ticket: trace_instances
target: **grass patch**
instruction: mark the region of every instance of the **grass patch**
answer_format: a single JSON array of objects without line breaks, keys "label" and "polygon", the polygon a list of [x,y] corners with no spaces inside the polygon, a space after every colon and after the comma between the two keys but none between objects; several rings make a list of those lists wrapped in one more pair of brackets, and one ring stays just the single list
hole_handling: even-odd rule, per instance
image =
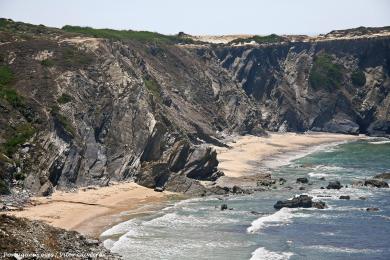
[{"label": "grass patch", "polygon": [[152,94],[154,96],[159,100],[161,100],[161,88],[160,86],[154,79],[150,78],[144,78],[144,82],[146,87]]},{"label": "grass patch", "polygon": [[41,65],[46,67],[50,67],[54,66],[54,61],[50,59],[45,59],[41,61]]},{"label": "grass patch", "polygon": [[11,70],[8,66],[0,66],[0,85],[5,85],[9,83],[13,80],[13,74]]},{"label": "grass patch", "polygon": [[3,98],[15,108],[23,108],[25,104],[24,103],[24,98],[17,93],[17,91],[11,88],[4,86],[0,85],[0,98]]},{"label": "grass patch", "polygon": [[261,36],[257,35],[252,37],[243,39],[243,38],[236,39],[232,41],[228,42],[231,44],[248,43],[249,43],[253,41],[260,44],[269,43],[276,43],[281,42],[285,39],[284,38],[278,35],[274,34],[269,34],[271,35]]},{"label": "grass patch", "polygon": [[353,85],[358,86],[364,86],[366,82],[366,78],[364,73],[363,71],[358,69],[359,70],[354,71],[351,76],[351,80],[353,84]]},{"label": "grass patch", "polygon": [[19,146],[20,145],[24,143],[33,136],[33,135],[36,131],[34,127],[30,124],[29,123],[25,123],[20,125],[15,128],[12,134],[6,141],[3,145],[3,149],[5,153],[8,157],[10,157],[15,153]]},{"label": "grass patch", "polygon": [[180,37],[175,35],[165,35],[153,32],[143,31],[122,30],[104,29],[97,29],[89,27],[85,27],[65,25],[61,30],[72,33],[76,33],[98,38],[105,38],[117,40],[136,40],[144,42],[154,42],[177,43],[192,43],[193,41],[192,39]]},{"label": "grass patch", "polygon": [[343,77],[343,71],[342,73],[343,68],[341,65],[334,63],[332,57],[327,54],[321,54],[314,58],[314,63],[309,76],[309,81],[311,85],[314,89],[323,89],[332,90],[336,88],[341,84]]},{"label": "grass patch", "polygon": [[86,65],[90,64],[93,60],[93,58],[85,53],[77,49],[73,48],[66,48],[63,52],[62,54],[64,62],[68,65]]},{"label": "grass patch", "polygon": [[57,102],[61,104],[65,104],[70,102],[72,101],[72,97],[69,95],[64,93],[64,94],[61,95],[57,100]]},{"label": "grass patch", "polygon": [[65,116],[60,113],[60,108],[57,106],[53,106],[51,109],[51,114],[54,118],[57,123],[59,123],[66,132],[73,137],[75,136],[76,132],[76,131],[69,119]]}]

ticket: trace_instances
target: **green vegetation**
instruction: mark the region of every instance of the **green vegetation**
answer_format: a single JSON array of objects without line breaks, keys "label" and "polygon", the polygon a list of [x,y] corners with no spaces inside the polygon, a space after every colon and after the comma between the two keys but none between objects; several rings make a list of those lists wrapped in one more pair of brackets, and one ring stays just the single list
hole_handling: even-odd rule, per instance
[{"label": "green vegetation", "polygon": [[51,114],[54,118],[63,128],[67,133],[74,137],[76,133],[76,131],[73,126],[69,119],[65,116],[60,113],[60,108],[57,106],[52,106],[51,110]]},{"label": "green vegetation", "polygon": [[285,39],[284,38],[275,34],[271,34],[271,35],[264,36],[260,36],[258,35],[248,38],[243,39],[243,38],[236,39],[232,41],[228,42],[232,44],[245,43],[249,43],[253,41],[260,44],[269,43],[276,43],[281,42]]},{"label": "green vegetation", "polygon": [[65,104],[70,102],[72,101],[72,97],[69,95],[64,93],[64,94],[61,95],[57,100],[57,102],[61,104]]},{"label": "green vegetation", "polygon": [[24,106],[24,101],[23,97],[19,95],[16,91],[8,86],[8,85],[13,79],[13,74],[9,67],[5,66],[0,66],[0,98],[4,99],[14,107],[16,108],[20,108]]},{"label": "green vegetation", "polygon": [[5,86],[1,86],[0,84],[0,98],[2,98],[4,99],[14,107],[16,108],[20,108],[24,107],[24,98],[17,93],[16,90],[10,88]]},{"label": "green vegetation", "polygon": [[150,78],[144,78],[144,82],[146,87],[152,94],[154,96],[159,100],[161,99],[161,95],[160,90],[161,92],[160,86],[154,79]]},{"label": "green vegetation", "polygon": [[354,71],[351,76],[352,83],[356,86],[364,86],[366,82],[366,78],[364,72],[358,69],[359,70]]},{"label": "green vegetation", "polygon": [[343,68],[341,65],[334,63],[332,57],[327,54],[321,54],[314,58],[314,63],[309,76],[309,81],[311,85],[314,89],[323,89],[332,90],[341,85],[343,75],[343,71],[342,73]]},{"label": "green vegetation", "polygon": [[30,124],[29,123],[25,123],[20,125],[16,127],[11,135],[6,141],[3,145],[2,149],[8,157],[12,156],[15,152],[17,150],[18,146],[24,143],[33,136],[33,135],[36,131],[34,127]]},{"label": "green vegetation", "polygon": [[188,38],[184,38],[177,36],[165,35],[153,32],[143,31],[122,30],[104,29],[97,29],[89,27],[84,27],[65,25],[67,26],[62,27],[62,30],[72,33],[77,33],[85,35],[92,37],[101,38],[105,38],[117,40],[136,40],[144,42],[155,42],[176,43],[183,42],[189,43],[194,41]]},{"label": "green vegetation", "polygon": [[93,58],[85,53],[75,48],[66,48],[63,53],[62,52],[64,62],[68,65],[86,65],[90,64],[93,60]]},{"label": "green vegetation", "polygon": [[13,80],[13,74],[11,70],[8,66],[0,66],[0,85],[5,85],[9,83]]},{"label": "green vegetation", "polygon": [[41,61],[41,65],[47,67],[55,66],[54,65],[54,61],[50,59],[45,59]]}]

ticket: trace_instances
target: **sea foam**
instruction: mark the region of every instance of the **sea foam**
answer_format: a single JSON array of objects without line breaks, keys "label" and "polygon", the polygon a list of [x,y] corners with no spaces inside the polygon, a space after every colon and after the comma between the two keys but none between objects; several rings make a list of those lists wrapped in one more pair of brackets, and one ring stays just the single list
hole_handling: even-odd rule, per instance
[{"label": "sea foam", "polygon": [[265,247],[260,247],[253,252],[251,257],[250,260],[266,260],[264,259],[271,260],[284,260],[288,259],[295,254],[291,253],[292,252],[276,252],[270,251],[264,248]]},{"label": "sea foam", "polygon": [[293,216],[293,212],[297,210],[294,209],[286,208],[282,208],[282,209],[278,211],[273,214],[261,217],[256,220],[252,222],[251,226],[247,228],[247,232],[249,233],[253,233],[258,231],[264,228],[264,227],[271,226],[280,225],[290,223]]}]

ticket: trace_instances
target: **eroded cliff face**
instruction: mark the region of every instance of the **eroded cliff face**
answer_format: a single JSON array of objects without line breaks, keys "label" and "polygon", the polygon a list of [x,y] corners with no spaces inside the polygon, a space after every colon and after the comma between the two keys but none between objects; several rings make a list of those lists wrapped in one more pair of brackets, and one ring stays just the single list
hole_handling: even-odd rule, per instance
[{"label": "eroded cliff face", "polygon": [[23,185],[34,193],[48,196],[54,188],[61,189],[89,185],[106,185],[112,180],[132,179],[147,187],[163,187],[170,190],[198,194],[219,191],[217,186],[208,191],[197,181],[202,180],[213,181],[223,174],[219,169],[215,150],[209,144],[224,146],[223,137],[227,134],[263,134],[263,129],[286,131],[316,130],[347,133],[389,134],[389,88],[390,39],[386,37],[310,42],[286,42],[268,45],[249,45],[175,44],[163,42],[93,38],[67,33],[61,30],[6,21],[2,21],[0,31],[0,91],[1,190],[6,192],[8,184]]},{"label": "eroded cliff face", "polygon": [[261,46],[229,46],[210,50],[220,62],[221,66],[230,71],[233,76],[242,86],[248,96],[253,97],[261,107],[263,123],[265,128],[276,131],[301,131],[310,130],[356,134],[361,133],[367,133],[373,135],[388,135],[390,131],[390,116],[389,112],[390,98],[390,37],[385,37],[350,39],[305,42],[293,42]]},{"label": "eroded cliff face", "polygon": [[171,44],[130,41],[125,42],[74,36],[58,31],[36,33],[30,38],[18,38],[7,32],[2,32],[1,37],[2,68],[13,76],[1,87],[13,90],[18,102],[14,102],[5,93],[1,100],[1,140],[4,146],[2,157],[3,179],[10,181],[16,178],[33,192],[44,195],[50,194],[55,185],[58,189],[95,184],[104,186],[111,180],[121,180],[131,178],[148,187],[167,187],[174,191],[199,192],[197,180],[214,180],[223,174],[217,170],[216,152],[205,144],[224,145],[221,141],[222,132],[261,133],[259,111],[236,82],[212,60],[201,60],[196,54]]}]

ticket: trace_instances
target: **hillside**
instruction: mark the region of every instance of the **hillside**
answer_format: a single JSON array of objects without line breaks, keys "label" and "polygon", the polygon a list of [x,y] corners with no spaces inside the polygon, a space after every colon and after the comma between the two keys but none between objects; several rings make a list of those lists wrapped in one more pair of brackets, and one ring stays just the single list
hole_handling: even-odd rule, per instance
[{"label": "hillside", "polygon": [[0,25],[0,144],[1,193],[7,193],[11,186],[22,186],[39,195],[49,195],[54,188],[65,189],[89,185],[106,185],[112,180],[132,179],[148,188],[163,187],[168,190],[198,194],[218,191],[218,186],[207,191],[198,180],[214,181],[223,174],[219,169],[215,150],[210,145],[225,146],[223,137],[233,134],[246,134],[263,135],[265,129],[273,131],[322,131],[342,133],[381,135],[390,135],[390,79],[390,39],[387,28],[382,28],[379,33],[373,29],[333,32],[326,36],[308,40],[307,37],[278,36],[249,38],[251,44],[232,43],[216,44],[197,41],[184,36],[167,36],[156,33],[85,28],[68,26],[59,29],[14,22],[2,18]]}]

